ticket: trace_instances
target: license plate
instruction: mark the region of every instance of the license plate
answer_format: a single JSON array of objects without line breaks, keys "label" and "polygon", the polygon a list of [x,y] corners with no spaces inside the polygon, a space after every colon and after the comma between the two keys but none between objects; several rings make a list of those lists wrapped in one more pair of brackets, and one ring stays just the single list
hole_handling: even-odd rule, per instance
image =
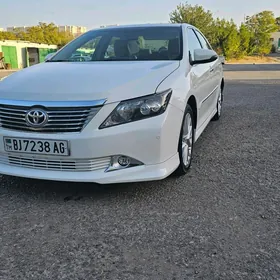
[{"label": "license plate", "polygon": [[55,155],[60,156],[69,156],[69,152],[68,141],[47,140],[39,139],[18,138],[4,137],[4,145],[5,151],[9,152],[13,152],[33,154]]}]

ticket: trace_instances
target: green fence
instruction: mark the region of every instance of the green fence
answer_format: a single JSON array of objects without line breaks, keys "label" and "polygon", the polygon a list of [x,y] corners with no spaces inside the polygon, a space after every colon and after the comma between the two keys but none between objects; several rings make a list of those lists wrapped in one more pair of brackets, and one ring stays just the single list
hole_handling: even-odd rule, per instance
[{"label": "green fence", "polygon": [[4,59],[5,63],[7,63],[11,64],[11,68],[13,69],[17,69],[18,67],[18,61],[17,54],[17,50],[15,46],[2,46],[2,51],[4,55]]},{"label": "green fence", "polygon": [[46,56],[50,53],[56,52],[58,50],[54,49],[50,49],[44,48],[41,49],[40,47],[39,52],[39,59],[40,63],[43,62],[44,62]]}]

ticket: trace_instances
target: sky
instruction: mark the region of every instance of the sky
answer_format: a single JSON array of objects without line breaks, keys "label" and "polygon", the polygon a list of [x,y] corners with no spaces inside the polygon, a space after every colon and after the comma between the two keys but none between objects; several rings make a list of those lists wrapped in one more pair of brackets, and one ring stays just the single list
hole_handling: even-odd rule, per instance
[{"label": "sky", "polygon": [[[174,10],[179,3],[185,3],[185,0],[80,0],[76,1],[72,0],[7,0],[0,4],[0,9],[1,13],[0,20],[0,27],[5,28],[8,26],[28,26],[37,25],[39,21],[48,23],[52,22],[58,25],[75,25],[84,26],[90,29],[98,27],[102,25],[120,24],[157,23],[164,23],[169,21],[169,13]],[[280,16],[280,7],[279,0],[267,0],[263,1],[257,0],[236,0],[232,1],[226,0],[200,0],[202,1],[189,0],[188,3],[193,5],[198,4],[203,6],[207,9],[211,10],[215,17],[223,17],[227,19],[233,18],[238,24],[243,20],[245,15],[251,15],[264,10],[269,10],[274,11],[276,17]]]}]

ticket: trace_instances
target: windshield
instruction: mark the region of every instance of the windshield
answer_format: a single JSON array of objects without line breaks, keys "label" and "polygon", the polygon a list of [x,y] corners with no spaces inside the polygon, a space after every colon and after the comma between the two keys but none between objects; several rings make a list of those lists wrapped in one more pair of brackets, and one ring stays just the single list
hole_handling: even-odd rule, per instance
[{"label": "windshield", "polygon": [[101,29],[88,32],[70,43],[50,59],[49,62],[69,61],[73,62],[106,61],[126,61],[133,60],[140,61],[147,60],[151,61],[156,60],[182,60],[182,36],[181,27],[166,26],[164,27],[133,27],[105,29]]}]

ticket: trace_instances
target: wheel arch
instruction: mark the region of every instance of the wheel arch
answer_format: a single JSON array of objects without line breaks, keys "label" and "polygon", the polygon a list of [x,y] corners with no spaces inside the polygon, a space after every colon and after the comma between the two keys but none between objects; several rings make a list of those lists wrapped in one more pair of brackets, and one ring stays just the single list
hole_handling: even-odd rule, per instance
[{"label": "wheel arch", "polygon": [[221,82],[221,89],[223,93],[225,85],[224,77]]},{"label": "wheel arch", "polygon": [[197,126],[197,102],[195,97],[193,96],[195,95],[191,95],[188,100],[187,104],[190,105],[191,109],[192,108],[194,120],[194,127],[196,130]]}]

